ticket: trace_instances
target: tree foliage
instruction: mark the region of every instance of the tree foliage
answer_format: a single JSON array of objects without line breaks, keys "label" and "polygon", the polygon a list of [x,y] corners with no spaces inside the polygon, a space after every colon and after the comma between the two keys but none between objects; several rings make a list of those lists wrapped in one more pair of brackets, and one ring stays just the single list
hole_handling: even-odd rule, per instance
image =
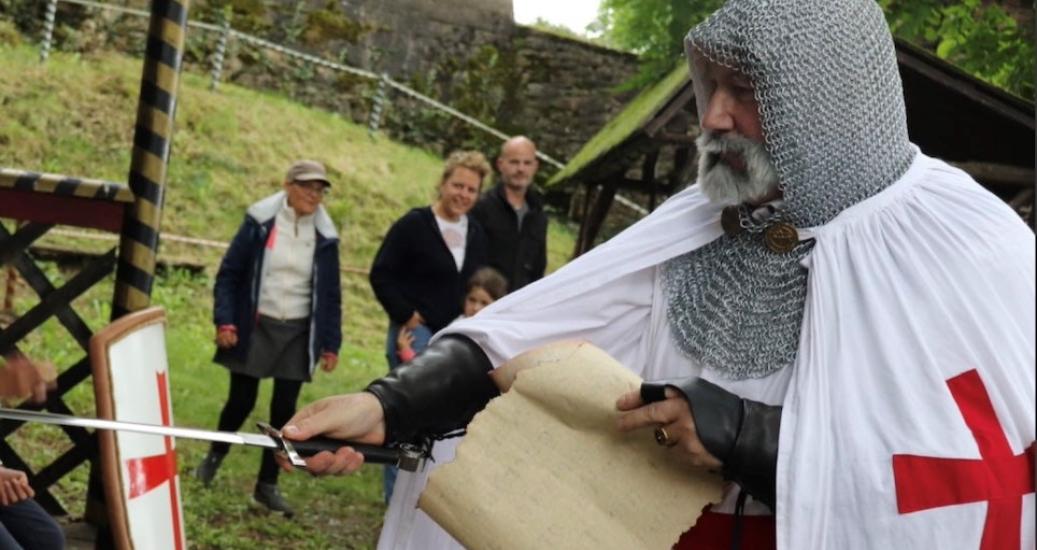
[{"label": "tree foliage", "polygon": [[984,80],[1024,97],[1034,98],[1034,50],[1032,25],[1022,25],[998,4],[979,0],[961,0],[954,2],[943,0],[880,0],[893,32],[899,36],[933,51],[939,57]]},{"label": "tree foliage", "polygon": [[[894,33],[931,51],[973,75],[1024,97],[1032,98],[1034,93],[1034,54],[1032,25],[1022,25],[998,3],[980,0],[878,0]],[[642,66],[639,74],[630,84],[637,88],[656,80],[666,73],[681,56],[683,38],[688,30],[721,5],[724,0],[602,0],[598,20],[589,27],[588,31],[601,34],[602,39],[612,46],[634,52],[641,56]]]},{"label": "tree foliage", "polygon": [[723,0],[603,0],[600,5],[598,19],[587,28],[592,33],[599,33],[604,41],[611,46],[639,54],[642,60],[641,71],[630,84],[631,87],[642,87],[656,80],[673,69],[675,61],[681,57],[683,52],[683,39],[688,30],[722,5]]}]

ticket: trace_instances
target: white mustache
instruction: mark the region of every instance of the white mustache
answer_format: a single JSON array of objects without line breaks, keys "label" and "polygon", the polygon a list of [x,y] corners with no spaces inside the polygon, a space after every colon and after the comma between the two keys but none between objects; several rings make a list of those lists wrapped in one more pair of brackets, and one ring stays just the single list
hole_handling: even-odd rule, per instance
[{"label": "white mustache", "polygon": [[[743,136],[731,133],[719,135],[707,129],[695,140],[699,153],[699,167],[698,182],[703,192],[711,201],[724,205],[736,205],[749,201],[758,201],[774,191],[778,183],[777,173],[769,154],[764,146]],[[746,165],[744,171],[734,169],[721,158],[727,153],[740,155]]]}]

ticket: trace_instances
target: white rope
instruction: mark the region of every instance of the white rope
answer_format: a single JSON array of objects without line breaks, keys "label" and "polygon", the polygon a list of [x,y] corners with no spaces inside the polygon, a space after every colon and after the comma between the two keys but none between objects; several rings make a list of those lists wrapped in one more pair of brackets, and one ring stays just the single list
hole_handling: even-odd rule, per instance
[{"label": "white rope", "polygon": [[284,54],[304,60],[319,66],[352,74],[374,80],[380,77],[372,72],[330,61],[324,59],[316,56],[291,49],[258,37],[253,36],[236,30],[230,32],[240,39]]},{"label": "white rope", "polygon": [[[163,233],[160,237],[161,240],[167,242],[174,242],[224,250],[229,247],[229,243],[225,242],[170,234]],[[120,237],[115,234],[55,228],[47,232],[51,234],[86,239],[104,241],[118,241]],[[340,271],[345,273],[360,274],[365,275],[370,272],[366,269],[348,266],[340,266]]]}]

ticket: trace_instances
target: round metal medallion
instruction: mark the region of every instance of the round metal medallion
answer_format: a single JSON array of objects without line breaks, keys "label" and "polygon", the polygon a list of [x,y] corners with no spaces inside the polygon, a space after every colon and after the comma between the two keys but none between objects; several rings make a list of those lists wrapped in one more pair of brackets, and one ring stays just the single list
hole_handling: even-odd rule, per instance
[{"label": "round metal medallion", "polygon": [[792,251],[799,242],[798,233],[795,227],[789,223],[781,222],[770,227],[765,231],[764,238],[765,243],[769,250],[775,253],[787,253]]}]

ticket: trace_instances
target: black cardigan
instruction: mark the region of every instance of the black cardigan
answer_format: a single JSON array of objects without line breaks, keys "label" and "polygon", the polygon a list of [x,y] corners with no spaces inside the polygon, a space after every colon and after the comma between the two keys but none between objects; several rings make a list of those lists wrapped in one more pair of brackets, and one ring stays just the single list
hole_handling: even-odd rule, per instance
[{"label": "black cardigan", "polygon": [[461,314],[465,286],[474,271],[486,264],[487,242],[484,232],[476,220],[469,216],[464,263],[459,274],[452,254],[443,239],[431,208],[414,208],[394,223],[382,243],[374,259],[369,278],[374,293],[391,320],[398,324],[406,323],[415,310],[419,312],[432,332],[440,330]]}]

